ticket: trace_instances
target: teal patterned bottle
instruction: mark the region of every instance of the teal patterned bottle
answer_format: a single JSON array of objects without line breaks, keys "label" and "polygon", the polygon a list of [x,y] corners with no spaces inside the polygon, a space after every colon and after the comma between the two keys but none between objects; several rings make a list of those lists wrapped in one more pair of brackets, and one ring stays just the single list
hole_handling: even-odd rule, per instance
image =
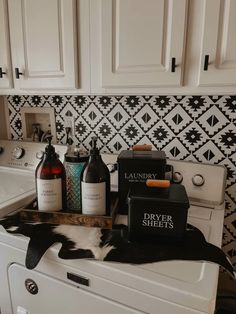
[{"label": "teal patterned bottle", "polygon": [[66,181],[66,195],[67,207],[67,211],[71,211],[75,212],[80,213],[82,212],[81,199],[80,183],[81,179],[81,173],[85,165],[85,164],[88,160],[89,156],[85,154],[80,154],[77,152],[73,152],[75,153],[69,153],[65,155],[65,159]]}]

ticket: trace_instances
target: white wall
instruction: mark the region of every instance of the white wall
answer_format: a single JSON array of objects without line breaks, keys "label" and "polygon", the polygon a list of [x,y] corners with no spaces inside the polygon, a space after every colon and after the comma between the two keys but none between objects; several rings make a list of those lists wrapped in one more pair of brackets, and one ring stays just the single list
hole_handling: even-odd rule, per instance
[{"label": "white wall", "polygon": [[4,101],[4,97],[2,95],[0,98],[0,139],[6,139],[8,138],[8,134],[10,134],[9,127],[9,123],[6,123],[7,117],[6,119],[6,114]]}]

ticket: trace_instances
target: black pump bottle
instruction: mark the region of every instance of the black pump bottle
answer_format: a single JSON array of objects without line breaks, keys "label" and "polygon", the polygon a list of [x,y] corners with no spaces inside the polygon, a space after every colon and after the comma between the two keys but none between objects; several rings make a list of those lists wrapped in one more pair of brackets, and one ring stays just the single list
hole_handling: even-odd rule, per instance
[{"label": "black pump bottle", "polygon": [[81,187],[82,209],[82,214],[101,215],[110,215],[110,174],[108,169],[106,165],[103,161],[100,154],[99,150],[97,147],[97,138],[93,136],[92,141],[92,147],[90,151],[90,155],[89,160],[84,169],[81,175]]}]

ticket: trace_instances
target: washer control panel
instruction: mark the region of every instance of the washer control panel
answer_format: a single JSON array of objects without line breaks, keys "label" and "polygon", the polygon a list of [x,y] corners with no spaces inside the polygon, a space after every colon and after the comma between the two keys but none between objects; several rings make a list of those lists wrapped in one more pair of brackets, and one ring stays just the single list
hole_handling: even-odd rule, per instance
[{"label": "washer control panel", "polygon": [[176,171],[174,171],[172,180],[173,180],[174,183],[181,183],[183,180],[183,176],[180,172]]},{"label": "washer control panel", "polygon": [[[180,184],[184,185],[191,203],[198,205],[203,205],[209,207],[216,207],[224,202],[224,193],[226,178],[226,168],[220,165],[206,164],[197,162],[187,161],[182,161],[167,159],[167,164],[173,166],[173,175],[172,179],[173,183]],[[114,191],[118,191],[118,182],[117,159],[118,155],[112,154],[102,154],[102,158],[104,162],[108,165],[111,173],[111,189]]]},{"label": "washer control panel", "polygon": [[[26,169],[33,171],[35,170],[38,164],[43,157],[43,156],[47,143],[32,142],[20,141],[0,140],[0,166],[17,168]],[[64,162],[64,156],[67,151],[67,146],[63,145],[53,144],[55,148],[57,154],[58,154],[61,161]]]},{"label": "washer control panel", "polygon": [[169,159],[167,163],[172,165],[174,170],[173,173],[173,182],[183,184],[185,187],[188,195],[191,200],[199,204],[200,203],[209,204],[209,207],[214,206],[218,204],[222,204],[224,200],[224,193],[226,178],[226,167],[219,165],[200,163],[198,162],[173,160]]},{"label": "washer control panel", "polygon": [[14,148],[12,154],[13,158],[18,159],[22,158],[23,157],[25,152],[24,148],[18,146]]},{"label": "washer control panel", "polygon": [[192,178],[192,181],[195,186],[200,186],[204,185],[205,181],[205,180],[203,176],[204,175],[199,174],[195,174]]}]

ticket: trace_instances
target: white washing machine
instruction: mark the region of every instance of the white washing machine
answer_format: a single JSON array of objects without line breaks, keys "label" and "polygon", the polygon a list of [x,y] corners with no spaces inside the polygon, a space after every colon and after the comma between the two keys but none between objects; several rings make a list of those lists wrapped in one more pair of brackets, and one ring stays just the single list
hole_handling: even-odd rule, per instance
[{"label": "white washing machine", "polygon": [[[61,245],[55,245],[49,249],[34,270],[25,269],[25,257],[29,239],[23,236],[10,235],[1,226],[0,233],[0,300],[1,314],[43,314],[76,314],[80,313],[91,314],[129,314],[134,313],[165,314],[187,314],[214,313],[219,268],[216,264],[205,262],[179,261],[160,262],[140,265],[123,264],[90,260],[61,260],[56,256]],[[224,214],[225,167],[178,161],[168,161],[173,165],[177,181],[183,177],[183,181],[190,199],[191,205],[189,212],[188,221],[202,230],[207,240],[220,247],[221,243]],[[118,157],[114,155],[102,155],[106,163],[114,163]],[[112,188],[117,189],[117,171],[112,174]],[[119,216],[120,221],[125,222],[126,216]]]},{"label": "white washing machine", "polygon": [[[31,201],[35,196],[35,169],[41,158],[46,145],[45,143],[0,140],[0,217],[1,217],[23,206]],[[67,150],[67,147],[62,145],[55,145],[57,153],[58,153],[62,161],[64,160],[64,155]]]}]

